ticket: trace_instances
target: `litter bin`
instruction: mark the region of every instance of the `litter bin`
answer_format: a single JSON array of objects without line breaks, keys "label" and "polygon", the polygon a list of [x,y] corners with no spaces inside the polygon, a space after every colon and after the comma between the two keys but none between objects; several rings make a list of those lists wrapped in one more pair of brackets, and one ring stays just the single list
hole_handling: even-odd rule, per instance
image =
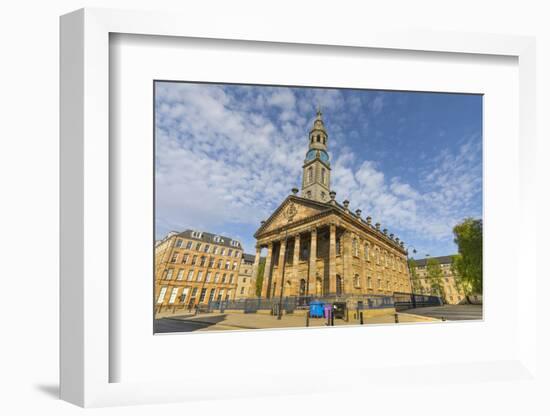
[{"label": "litter bin", "polygon": [[328,318],[331,312],[332,308],[332,304],[324,304],[324,318]]},{"label": "litter bin", "polygon": [[311,318],[322,318],[324,315],[324,303],[317,301],[312,301],[314,302],[310,302],[309,309],[309,314]]}]

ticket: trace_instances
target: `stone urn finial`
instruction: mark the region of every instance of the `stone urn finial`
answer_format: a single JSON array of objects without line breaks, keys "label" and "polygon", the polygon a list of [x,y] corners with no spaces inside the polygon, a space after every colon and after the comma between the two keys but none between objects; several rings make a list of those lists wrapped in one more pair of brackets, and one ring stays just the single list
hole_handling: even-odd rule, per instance
[{"label": "stone urn finial", "polygon": [[372,222],[372,218],[373,217],[367,216],[366,220],[368,225],[370,226]]},{"label": "stone urn finial", "polygon": [[362,210],[360,209],[356,209],[355,213],[358,218],[362,217],[361,216]]},{"label": "stone urn finial", "polygon": [[376,230],[380,231],[380,228],[381,224],[380,223],[376,223],[375,226]]},{"label": "stone urn finial", "polygon": [[388,232],[388,230],[386,228],[384,230],[383,228],[383,232],[386,236]]},{"label": "stone urn finial", "polygon": [[390,239],[394,240],[392,239],[394,239],[394,235],[392,232],[390,235]]},{"label": "stone urn finial", "polygon": [[299,191],[299,189],[295,187],[293,188],[291,189],[293,190],[291,190],[294,195],[297,195]]}]

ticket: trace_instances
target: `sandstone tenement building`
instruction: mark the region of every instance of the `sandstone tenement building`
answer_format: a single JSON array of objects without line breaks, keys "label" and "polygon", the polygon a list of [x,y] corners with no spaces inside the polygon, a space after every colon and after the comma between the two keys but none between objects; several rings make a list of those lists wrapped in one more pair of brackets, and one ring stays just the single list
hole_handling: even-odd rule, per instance
[{"label": "sandstone tenement building", "polygon": [[[458,284],[451,268],[453,256],[443,256],[439,257],[430,257],[439,263],[442,273],[442,285],[443,293],[441,294],[444,302],[451,304],[457,304],[465,299],[465,294],[461,287]],[[431,294],[431,289],[432,285],[428,276],[427,265],[429,258],[414,260],[416,267],[416,281],[411,282],[416,290],[416,293]]]},{"label": "sandstone tenement building", "polygon": [[168,234],[165,238],[155,244],[155,302],[157,306],[182,305],[191,309],[198,304],[205,304],[211,301],[234,300],[237,289],[237,280],[243,254],[241,243],[230,238],[205,232],[189,230],[179,233],[173,232]]}]

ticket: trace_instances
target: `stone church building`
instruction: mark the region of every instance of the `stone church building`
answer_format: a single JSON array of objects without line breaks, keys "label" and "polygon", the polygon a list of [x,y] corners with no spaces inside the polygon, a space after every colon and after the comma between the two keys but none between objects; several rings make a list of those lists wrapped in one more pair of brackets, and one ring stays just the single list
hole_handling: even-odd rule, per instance
[{"label": "stone church building", "polygon": [[262,248],[267,250],[261,296],[265,298],[284,296],[337,296],[374,294],[391,295],[395,292],[412,292],[407,263],[407,254],[404,243],[377,223],[373,225],[370,217],[363,218],[359,209],[351,212],[348,200],[338,204],[335,198],[336,194],[331,188],[331,166],[327,149],[329,138],[319,109],[309,136],[309,148],[304,159],[301,193],[295,188],[292,192],[260,227],[254,235],[257,241],[253,275],[256,276]]}]

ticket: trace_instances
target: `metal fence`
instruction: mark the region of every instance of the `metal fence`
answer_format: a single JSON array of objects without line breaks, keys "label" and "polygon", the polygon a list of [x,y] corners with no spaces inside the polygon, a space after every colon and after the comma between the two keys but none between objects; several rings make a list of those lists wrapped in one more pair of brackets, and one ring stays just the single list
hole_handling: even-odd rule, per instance
[{"label": "metal fence", "polygon": [[441,298],[437,296],[419,294],[407,293],[399,293],[397,292],[393,294],[394,302],[394,306],[397,311],[422,307],[437,306],[441,306],[443,303]]}]

